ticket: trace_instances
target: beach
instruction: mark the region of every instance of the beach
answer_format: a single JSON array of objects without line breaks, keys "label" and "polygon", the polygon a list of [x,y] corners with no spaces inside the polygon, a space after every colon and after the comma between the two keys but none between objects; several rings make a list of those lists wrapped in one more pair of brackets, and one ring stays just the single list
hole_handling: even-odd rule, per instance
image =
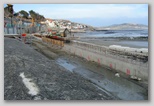
[{"label": "beach", "polygon": [[148,30],[107,30],[105,31],[91,31],[84,33],[74,33],[74,36],[80,38],[76,40],[80,41],[96,44],[102,46],[119,45],[128,47],[137,48],[148,48]]}]

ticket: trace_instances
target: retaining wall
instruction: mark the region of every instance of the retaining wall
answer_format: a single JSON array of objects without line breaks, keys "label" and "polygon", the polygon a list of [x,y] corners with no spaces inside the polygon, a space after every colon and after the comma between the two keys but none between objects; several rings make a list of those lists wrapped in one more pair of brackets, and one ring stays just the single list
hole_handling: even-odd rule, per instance
[{"label": "retaining wall", "polygon": [[70,44],[65,44],[63,49],[66,51],[74,54],[84,58],[88,60],[88,61],[92,61],[96,62],[101,65],[104,65],[112,69],[118,71],[116,72],[121,72],[131,77],[141,78],[143,80],[148,80],[148,61],[146,62],[144,62],[140,60],[136,60],[129,58],[128,57],[124,55],[120,55],[111,53],[111,52],[108,47],[104,46],[101,46],[93,44],[78,41],[74,41]]}]

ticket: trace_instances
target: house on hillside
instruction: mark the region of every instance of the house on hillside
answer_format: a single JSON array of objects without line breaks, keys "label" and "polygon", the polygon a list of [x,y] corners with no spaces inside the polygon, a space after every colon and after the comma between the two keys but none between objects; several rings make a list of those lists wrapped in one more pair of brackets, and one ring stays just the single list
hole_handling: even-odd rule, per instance
[{"label": "house on hillside", "polygon": [[78,29],[83,29],[83,25],[79,24],[77,24]]},{"label": "house on hillside", "polygon": [[65,28],[66,29],[60,29],[60,31],[59,32],[62,37],[70,37],[71,35],[71,31],[69,29]]},{"label": "house on hillside", "polygon": [[51,27],[59,27],[59,26],[58,22],[50,19],[46,19],[45,23],[47,24]]}]

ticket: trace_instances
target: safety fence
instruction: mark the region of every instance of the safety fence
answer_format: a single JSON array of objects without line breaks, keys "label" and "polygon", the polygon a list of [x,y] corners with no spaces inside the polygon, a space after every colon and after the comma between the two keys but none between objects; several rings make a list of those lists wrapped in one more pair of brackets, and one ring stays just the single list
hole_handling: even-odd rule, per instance
[{"label": "safety fence", "polygon": [[43,32],[47,31],[47,26],[43,24],[40,24],[35,22],[34,25],[35,26],[31,26],[32,23],[31,22],[23,21],[17,19],[13,19],[11,22],[11,19],[7,18],[5,19],[4,20],[4,34],[17,34],[28,33]]},{"label": "safety fence", "polygon": [[29,33],[31,34],[32,33],[40,32],[45,31],[45,27],[44,29],[41,27],[36,27],[38,26],[34,27],[24,26],[21,27],[15,26],[13,27],[4,27],[4,34],[16,34]]}]

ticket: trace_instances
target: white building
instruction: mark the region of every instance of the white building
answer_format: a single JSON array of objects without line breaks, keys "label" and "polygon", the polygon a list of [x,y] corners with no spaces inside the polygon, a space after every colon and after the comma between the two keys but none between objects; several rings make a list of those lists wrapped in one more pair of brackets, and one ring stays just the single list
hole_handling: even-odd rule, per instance
[{"label": "white building", "polygon": [[48,19],[44,22],[47,24],[51,27],[57,27],[58,22],[57,24],[57,22],[50,19]]}]

